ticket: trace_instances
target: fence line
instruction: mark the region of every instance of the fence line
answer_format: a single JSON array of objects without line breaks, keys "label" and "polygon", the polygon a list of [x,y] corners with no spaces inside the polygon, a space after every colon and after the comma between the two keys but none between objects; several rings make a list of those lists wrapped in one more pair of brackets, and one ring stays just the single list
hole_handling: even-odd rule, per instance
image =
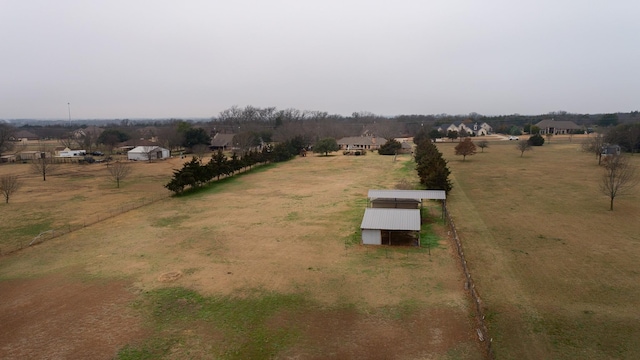
[{"label": "fence line", "polygon": [[116,207],[103,214],[97,214],[84,218],[81,224],[68,224],[61,227],[46,230],[41,232],[26,244],[27,240],[21,239],[15,246],[14,248],[8,251],[0,251],[0,255],[7,255],[21,250],[27,247],[39,244],[52,239],[83,229],[87,227],[112,218],[125,213],[157,202],[169,198],[171,194],[156,196],[146,199],[144,198],[131,203],[119,205]]},{"label": "fence line", "polygon": [[[142,199],[132,203],[118,206],[103,215],[98,214],[95,216],[83,220],[82,224],[68,224],[58,228],[45,230],[33,238],[29,243],[25,245],[25,240],[21,238],[12,250],[4,251],[0,247],[0,255],[7,255],[21,250],[27,247],[38,244],[51,239],[82,229],[86,227],[122,214],[156,202],[168,198],[174,194],[168,192],[168,194],[156,197],[151,197],[151,200]],[[221,176],[219,180],[231,177],[248,172],[259,167],[271,163],[255,164],[250,168],[244,168],[231,175],[227,175]],[[210,185],[218,181],[217,179],[209,182]]]},{"label": "fence line", "polygon": [[492,339],[489,335],[488,329],[486,325],[484,313],[480,296],[477,292],[466,261],[461,241],[456,230],[455,225],[446,205],[445,206],[446,219],[449,225],[450,231],[458,252],[466,281],[465,282],[465,290],[469,290],[469,293],[475,305],[476,318],[478,327],[476,330],[479,340],[484,343],[488,359],[495,359],[492,346]]}]

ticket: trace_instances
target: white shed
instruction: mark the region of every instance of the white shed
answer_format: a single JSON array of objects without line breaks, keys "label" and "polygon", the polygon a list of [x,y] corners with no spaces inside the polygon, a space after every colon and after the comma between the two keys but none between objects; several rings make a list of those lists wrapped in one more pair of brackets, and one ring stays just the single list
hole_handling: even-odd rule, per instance
[{"label": "white shed", "polygon": [[362,243],[370,245],[388,245],[400,243],[406,243],[407,238],[407,234],[411,234],[410,238],[417,240],[418,247],[420,243],[420,236],[421,222],[419,209],[400,209],[378,208],[366,208],[364,216],[361,224],[362,238]]},{"label": "white shed", "polygon": [[165,159],[170,157],[170,150],[157,146],[138,146],[127,152],[128,160],[147,161],[159,159]]}]

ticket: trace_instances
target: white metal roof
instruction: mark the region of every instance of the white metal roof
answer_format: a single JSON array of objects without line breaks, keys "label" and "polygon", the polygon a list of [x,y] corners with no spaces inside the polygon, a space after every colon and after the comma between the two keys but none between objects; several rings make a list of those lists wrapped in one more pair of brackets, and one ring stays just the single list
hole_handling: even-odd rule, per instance
[{"label": "white metal roof", "polygon": [[403,230],[420,231],[420,209],[399,209],[377,208],[366,208],[364,216],[361,225],[361,229],[399,230]]},{"label": "white metal roof", "polygon": [[446,192],[443,190],[369,190],[368,195],[369,199],[413,199],[419,201],[423,199],[446,200]]},{"label": "white metal roof", "polygon": [[129,151],[129,153],[146,153],[157,150],[168,150],[163,148],[159,146],[138,146]]}]

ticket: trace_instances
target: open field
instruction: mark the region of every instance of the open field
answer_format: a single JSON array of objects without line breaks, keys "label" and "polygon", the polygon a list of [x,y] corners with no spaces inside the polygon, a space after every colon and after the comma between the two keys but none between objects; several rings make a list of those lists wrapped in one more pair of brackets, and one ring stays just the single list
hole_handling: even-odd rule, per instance
[{"label": "open field", "polygon": [[[393,164],[392,158],[372,154],[362,157],[337,156],[300,158],[244,174],[188,197],[168,198],[163,186],[182,160],[135,164],[133,173],[118,189],[106,179],[102,165],[67,165],[44,183],[21,164],[0,167],[0,172],[18,172],[26,184],[7,205],[0,206],[2,243],[12,243],[17,236],[29,240],[40,231],[77,222],[153,198],[157,201],[97,222],[70,233],[0,258],[0,321],[4,324],[0,331],[0,358],[26,358],[97,358],[137,358],[196,359],[217,358],[238,359],[257,358],[482,359],[482,350],[477,342],[472,311],[465,291],[458,261],[446,234],[429,256],[427,249],[365,247],[358,245],[357,230],[364,210],[368,188],[390,188],[402,178],[414,178],[408,156]],[[444,234],[443,225],[431,224],[436,233]]]},{"label": "open field", "polygon": [[[580,152],[579,137],[575,136],[570,143],[568,137],[554,136],[550,143],[525,153],[522,159],[514,143],[507,141],[491,141],[490,147],[463,162],[462,157],[453,155],[455,143],[438,144],[452,171],[454,187],[448,201],[465,248],[465,254],[478,289],[483,300],[497,359],[640,359],[640,269],[640,187],[636,187],[633,196],[616,198],[614,211],[608,211],[608,198],[600,194],[598,187],[601,171],[594,155]],[[640,156],[632,156],[633,163],[640,169]]]}]

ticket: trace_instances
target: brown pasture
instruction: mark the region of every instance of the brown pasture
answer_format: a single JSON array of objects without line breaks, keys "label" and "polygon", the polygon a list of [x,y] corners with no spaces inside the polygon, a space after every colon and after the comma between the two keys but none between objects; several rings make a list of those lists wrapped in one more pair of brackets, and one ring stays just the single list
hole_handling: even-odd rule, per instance
[{"label": "brown pasture", "polygon": [[[153,289],[177,286],[195,290],[205,296],[251,296],[254,289],[283,294],[302,294],[318,306],[299,313],[295,319],[304,329],[297,341],[279,354],[278,358],[480,359],[484,356],[476,337],[472,308],[465,292],[459,262],[443,227],[434,227],[442,236],[439,246],[429,253],[409,248],[386,249],[347,244],[355,236],[365,205],[368,188],[389,188],[401,179],[416,176],[405,171],[408,155],[393,163],[392,158],[370,154],[363,157],[339,156],[298,158],[263,171],[250,172],[205,192],[187,197],[169,197],[163,185],[184,160],[174,158],[167,161],[132,163],[133,171],[118,190],[108,179],[104,165],[65,164],[44,183],[23,164],[0,166],[0,173],[16,173],[24,183],[9,204],[0,206],[3,254],[21,243],[28,243],[38,232],[51,228],[74,228],[72,232],[0,257],[0,290],[4,299],[0,305],[0,358],[89,358],[111,359],[124,345],[135,345],[170,333],[183,339],[170,350],[167,358],[211,358],[217,343],[229,343],[207,324],[176,324],[160,334],[150,327],[144,311],[137,311],[129,305]],[[412,310],[400,320],[383,314],[408,308]],[[273,325],[293,321],[281,313],[270,320]]]},{"label": "brown pasture", "polygon": [[[638,267],[640,260],[640,187],[636,187],[632,195],[615,199],[615,211],[609,211],[608,198],[599,192],[598,185],[602,171],[595,156],[580,151],[580,142],[585,136],[554,136],[549,143],[526,152],[522,158],[513,141],[491,141],[489,147],[463,161],[461,156],[454,156],[454,143],[438,144],[439,148],[449,162],[454,184],[448,203],[464,245],[469,267],[483,301],[485,314],[493,340],[493,346],[497,359],[640,359],[640,271]],[[640,156],[630,156],[636,168],[640,168]]]}]

